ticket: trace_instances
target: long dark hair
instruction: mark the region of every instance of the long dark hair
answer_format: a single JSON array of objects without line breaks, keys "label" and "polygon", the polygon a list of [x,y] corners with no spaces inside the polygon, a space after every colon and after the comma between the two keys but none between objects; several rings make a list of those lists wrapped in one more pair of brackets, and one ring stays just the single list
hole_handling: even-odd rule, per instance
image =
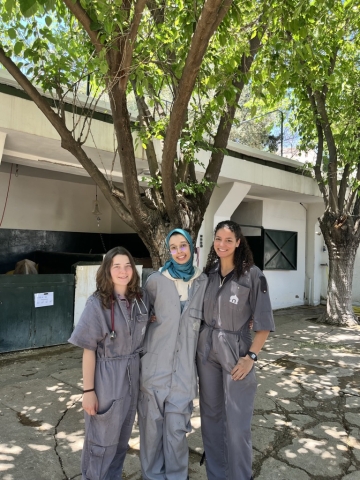
[{"label": "long dark hair", "polygon": [[[217,231],[223,228],[227,228],[234,233],[237,242],[240,238],[240,245],[235,249],[234,256],[234,266],[235,274],[238,278],[244,273],[253,265],[254,265],[253,256],[246,239],[242,233],[241,228],[239,224],[230,220],[219,222],[214,231],[214,236],[215,238]],[[205,271],[207,275],[210,271],[216,264],[220,260],[216,253],[213,245],[212,245],[208,256]]]},{"label": "long dark hair", "polygon": [[124,247],[115,247],[107,252],[100,267],[97,272],[96,279],[96,289],[95,294],[100,298],[104,308],[110,308],[113,295],[114,287],[110,272],[113,260],[116,255],[126,255],[129,259],[133,272],[132,278],[127,286],[126,296],[129,301],[135,298],[140,298],[142,295],[140,287],[140,278],[136,268],[134,260],[131,254]]}]

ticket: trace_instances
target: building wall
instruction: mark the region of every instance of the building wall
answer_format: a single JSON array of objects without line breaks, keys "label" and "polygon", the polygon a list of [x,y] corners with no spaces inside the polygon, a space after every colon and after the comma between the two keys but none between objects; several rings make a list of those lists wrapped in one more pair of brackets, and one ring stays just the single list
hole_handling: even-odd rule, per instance
[{"label": "building wall", "polygon": [[354,267],[353,284],[353,289],[352,296],[353,304],[358,305],[360,305],[360,250],[359,248],[356,258]]},{"label": "building wall", "polygon": [[[82,177],[19,166],[18,175],[15,175],[15,165],[13,165],[9,194],[5,213],[2,228],[83,232],[124,233],[130,230],[121,221],[114,218],[112,209],[98,189],[98,200],[101,213],[100,227],[98,227],[96,219],[92,213],[95,197],[95,186],[91,180]],[[11,165],[3,162],[0,166],[0,211],[1,215],[5,202],[9,179]]]},{"label": "building wall", "polygon": [[[228,209],[229,218],[242,224],[261,226],[267,229],[294,231],[298,234],[297,269],[292,271],[284,270],[266,270],[265,274],[268,281],[272,305],[274,309],[284,308],[296,305],[304,305],[305,273],[305,260],[306,222],[306,209],[299,203],[266,199],[253,200],[245,198],[237,207],[229,202]],[[204,235],[204,257],[208,253],[212,240],[213,216],[221,202],[226,201],[226,194],[230,189],[230,184],[226,184],[215,190],[214,194],[204,220],[202,231]]]},{"label": "building wall", "polygon": [[306,209],[298,203],[293,202],[269,200],[267,198],[263,203],[263,227],[267,229],[284,230],[297,232],[297,270],[266,270],[265,274],[268,281],[273,308],[282,308],[304,304],[305,270],[305,265],[306,219]]}]

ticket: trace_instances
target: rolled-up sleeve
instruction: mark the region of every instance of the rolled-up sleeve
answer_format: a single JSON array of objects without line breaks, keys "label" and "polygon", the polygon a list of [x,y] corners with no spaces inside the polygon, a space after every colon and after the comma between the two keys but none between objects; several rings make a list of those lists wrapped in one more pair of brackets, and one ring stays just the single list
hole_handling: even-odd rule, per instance
[{"label": "rolled-up sleeve", "polygon": [[96,351],[98,343],[104,338],[104,334],[101,322],[103,316],[99,311],[99,307],[93,297],[90,297],[87,301],[85,308],[68,342],[85,349]]},{"label": "rolled-up sleeve", "polygon": [[275,331],[275,327],[267,281],[261,270],[257,268],[251,272],[251,283],[250,302],[253,315],[253,331],[267,330],[272,332]]}]

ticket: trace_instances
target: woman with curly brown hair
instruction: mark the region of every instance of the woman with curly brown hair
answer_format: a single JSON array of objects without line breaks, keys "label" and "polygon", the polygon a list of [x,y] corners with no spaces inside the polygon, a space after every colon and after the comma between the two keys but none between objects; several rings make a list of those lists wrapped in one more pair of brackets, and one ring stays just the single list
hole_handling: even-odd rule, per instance
[{"label": "woman with curly brown hair", "polygon": [[96,282],[96,291],[87,301],[85,308],[69,342],[84,349],[83,356],[83,405],[85,420],[85,437],[81,463],[82,480],[95,479],[101,480],[120,478],[136,411],[139,388],[140,356],[147,324],[149,319],[147,293],[140,288],[140,281],[133,258],[125,248],[115,247],[106,254],[97,273]]},{"label": "woman with curly brown hair", "polygon": [[[254,265],[252,254],[238,224],[232,221],[223,221],[218,224],[215,230],[214,242],[209,254],[205,272],[210,277],[204,299],[204,321],[201,327],[197,352],[197,363],[199,378],[201,425],[206,463],[208,480],[252,480],[252,461],[251,422],[257,385],[254,364],[270,332],[274,330],[274,324],[266,279],[261,270]],[[249,327],[251,320],[256,335],[252,339]]]}]

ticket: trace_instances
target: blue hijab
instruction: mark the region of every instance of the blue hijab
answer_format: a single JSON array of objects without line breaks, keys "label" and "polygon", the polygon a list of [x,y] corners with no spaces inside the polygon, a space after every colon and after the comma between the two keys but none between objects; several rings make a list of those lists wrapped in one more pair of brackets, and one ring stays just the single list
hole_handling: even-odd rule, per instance
[{"label": "blue hijab", "polygon": [[161,272],[168,270],[172,278],[181,279],[187,282],[192,278],[195,272],[195,269],[193,265],[194,249],[193,243],[191,237],[189,233],[182,229],[173,229],[167,236],[165,242],[168,249],[169,249],[169,241],[171,236],[175,233],[183,235],[189,244],[191,255],[189,260],[184,264],[179,264],[172,258],[166,262],[164,266],[162,267]]}]

